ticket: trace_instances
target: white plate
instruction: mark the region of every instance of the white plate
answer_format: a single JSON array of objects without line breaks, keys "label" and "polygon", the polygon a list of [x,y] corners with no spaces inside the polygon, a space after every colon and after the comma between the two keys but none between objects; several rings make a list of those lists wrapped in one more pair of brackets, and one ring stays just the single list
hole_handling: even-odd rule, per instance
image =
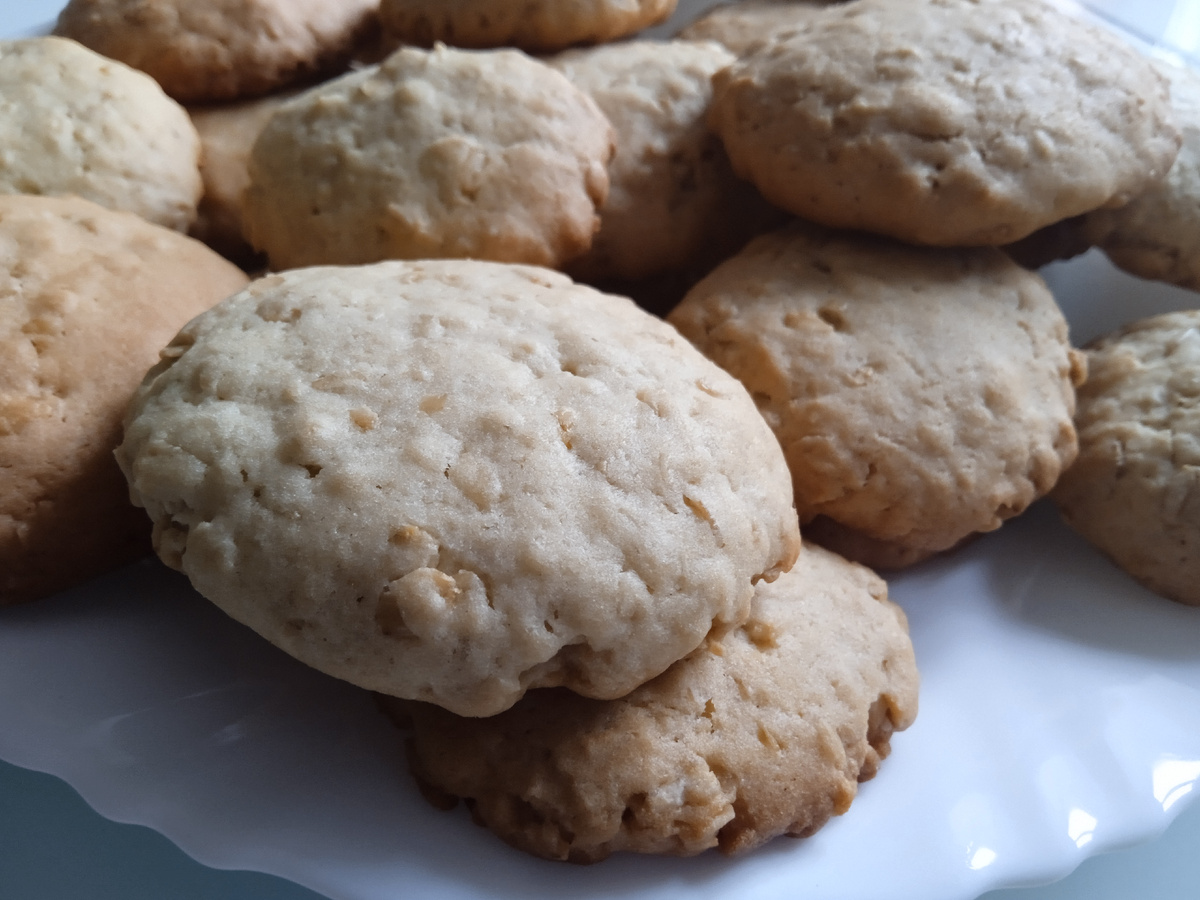
[{"label": "white plate", "polygon": [[[924,684],[919,718],[846,815],[806,841],[781,840],[741,860],[710,855],[690,860],[619,857],[588,869],[543,862],[510,850],[459,812],[438,813],[422,801],[406,775],[401,736],[378,715],[369,696],[297,664],[218,612],[157,563],[146,562],[69,594],[0,613],[0,759],[61,776],[108,818],[153,826],[207,865],[275,873],[340,900],[393,900],[399,894],[445,898],[635,897],[639,900],[789,898],[810,893],[826,900],[877,900],[882,885],[893,900],[966,900],[993,888],[1060,878],[1092,852],[1152,838],[1191,800],[1200,774],[1200,611],[1172,604],[1138,587],[1059,523],[1053,508],[1043,505],[950,557],[893,579],[892,592],[908,611]],[[1194,303],[1196,295],[1122,277],[1095,254],[1049,271],[1081,340],[1135,316]]]},{"label": "white plate", "polygon": [[[510,850],[459,812],[437,813],[420,799],[406,774],[401,735],[378,716],[368,695],[300,666],[210,607],[177,576],[149,561],[54,599],[0,612],[0,759],[63,777],[106,817],[155,827],[202,863],[275,873],[339,900],[392,900],[396,897],[491,898],[629,897],[638,900],[741,900],[817,896],[828,900],[967,900],[993,888],[1046,881],[1068,874],[1087,854],[1155,837],[1192,798],[1200,776],[1200,612],[1172,604],[1139,588],[1061,525],[1045,504],[954,555],[892,580],[893,595],[907,608],[924,681],[921,713],[914,728],[898,736],[878,778],[864,786],[850,813],[806,841],[781,840],[745,858],[730,861],[713,854],[690,860],[617,857],[589,869],[546,863]],[[1196,305],[1197,295],[1129,279],[1094,254],[1047,271],[1079,342],[1143,314]]]}]

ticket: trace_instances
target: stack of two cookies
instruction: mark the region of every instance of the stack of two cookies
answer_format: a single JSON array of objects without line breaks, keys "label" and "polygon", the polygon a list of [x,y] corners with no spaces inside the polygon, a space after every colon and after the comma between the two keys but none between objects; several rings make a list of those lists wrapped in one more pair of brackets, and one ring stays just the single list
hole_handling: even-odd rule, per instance
[{"label": "stack of two cookies", "polygon": [[785,447],[805,536],[879,568],[910,565],[996,527],[1050,491],[1078,453],[1073,416],[1077,389],[1087,376],[1084,355],[1070,346],[1066,321],[1042,279],[1014,263],[1000,247],[1088,209],[1118,206],[1164,177],[1180,145],[1164,79],[1131,46],[1038,0],[933,0],[927,3],[858,0],[836,6],[795,3],[734,5],[687,29],[689,34],[729,39],[741,57],[715,76],[709,123],[720,136],[736,171],[755,183],[768,200],[806,220],[757,240],[696,285],[669,317],[688,338],[745,383]]},{"label": "stack of two cookies", "polygon": [[849,806],[859,780],[872,776],[892,733],[913,721],[917,679],[903,615],[870,571],[800,543],[789,477],[778,443],[741,385],[694,350],[674,329],[631,304],[541,268],[449,260],[303,269],[266,277],[189,324],[169,346],[134,400],[118,456],[135,498],[153,518],[157,551],[207,597],[293,655],[319,669],[395,698],[413,725],[413,768],[434,793],[467,798],[480,818],[511,843],[543,856],[589,862],[619,849],[689,854],[711,847],[745,850],[781,833],[806,834]]}]

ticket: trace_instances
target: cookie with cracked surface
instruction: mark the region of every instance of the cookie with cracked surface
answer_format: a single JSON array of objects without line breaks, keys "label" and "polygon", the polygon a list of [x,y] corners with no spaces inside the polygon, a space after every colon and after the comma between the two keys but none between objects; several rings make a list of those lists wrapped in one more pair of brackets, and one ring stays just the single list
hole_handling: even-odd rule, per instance
[{"label": "cookie with cracked surface", "polygon": [[111,209],[132,212],[156,223],[182,232],[194,220],[201,191],[199,139],[185,111],[144,74],[101,56],[71,41],[53,36],[0,42],[0,192],[55,196],[76,195]]},{"label": "cookie with cracked surface", "polygon": [[748,851],[781,834],[807,836],[850,807],[859,783],[874,776],[894,732],[910,726],[917,712],[918,677],[903,611],[888,600],[886,585],[875,573],[807,543],[794,569],[771,584],[759,584],[747,623],[712,635],[696,651],[626,697],[605,701],[587,700],[560,690],[530,692],[511,710],[489,719],[464,719],[425,704],[405,704],[414,732],[409,751],[415,775],[434,793],[466,798],[476,818],[517,848],[552,859],[592,863],[616,851],[692,855],[717,846],[726,854]]},{"label": "cookie with cracked surface", "polygon": [[770,39],[777,34],[793,30],[842,0],[740,0],[721,4],[709,10],[677,33],[677,38],[684,40],[716,40],[737,56],[743,55],[756,45]]},{"label": "cookie with cracked surface", "polygon": [[839,551],[880,568],[907,565],[949,548],[975,532],[992,530],[1049,490],[1075,455],[1074,390],[1085,374],[1082,354],[1069,347],[1066,322],[1043,281],[994,248],[922,249],[867,235],[833,232],[799,223],[756,240],[694,287],[668,318],[699,348],[745,384],[780,439],[791,468],[802,524],[825,517],[837,526],[820,525],[822,538]]},{"label": "cookie with cracked surface", "polygon": [[552,52],[577,44],[605,43],[630,35],[667,19],[675,9],[677,0],[382,0],[380,14],[385,31],[394,38],[405,43],[427,46],[440,42],[469,48],[518,47],[530,52]]},{"label": "cookie with cracked surface", "polygon": [[1200,310],[1188,310],[1138,320],[1088,346],[1089,380],[1080,390],[1076,418],[1080,447],[1079,455],[1051,494],[1065,521],[1149,589],[1180,603],[1200,606]]},{"label": "cookie with cracked surface", "polygon": [[557,267],[588,249],[599,224],[598,211],[608,193],[607,165],[613,154],[613,129],[593,100],[554,69],[518,51],[466,51],[440,46],[431,51],[403,47],[377,67],[350,74],[312,90],[276,111],[252,150],[243,214],[251,244],[266,252],[276,269],[318,264],[359,264],[394,258],[473,258]]},{"label": "cookie with cracked surface", "polygon": [[81,199],[0,195],[0,375],[0,606],[32,599],[63,589],[149,552],[149,522],[129,501],[128,490],[111,453],[120,441],[122,415],[131,395],[160,350],[189,319],[247,283],[244,274],[200,243],[126,213],[114,212]]},{"label": "cookie with cracked surface", "polygon": [[571,275],[585,280],[614,279],[638,280],[723,259],[741,247],[753,235],[779,225],[784,215],[768,204],[753,186],[734,175],[719,139],[709,131],[704,119],[712,96],[711,76],[734,60],[734,56],[714,42],[666,42],[632,41],[564,52],[549,61],[574,84],[592,96],[614,127],[618,150],[608,170],[611,189],[601,211],[601,223],[590,250],[567,267]]},{"label": "cookie with cracked surface", "polygon": [[200,3],[189,0],[69,0],[58,18],[54,33],[74,39],[103,55],[148,73],[173,97],[184,103],[226,101],[267,93],[348,62],[360,42],[378,27],[377,0],[210,0]]},{"label": "cookie with cracked surface", "polygon": [[204,189],[197,211],[197,218],[188,233],[229,257],[240,261],[253,259],[253,251],[246,240],[242,214],[243,195],[250,182],[249,159],[254,143],[269,119],[284,103],[296,96],[294,90],[236,103],[195,107],[188,110],[201,142],[202,150],[200,169]]},{"label": "cookie with cracked surface", "polygon": [[694,649],[714,623],[741,621],[748,611],[754,581],[773,578],[795,560],[799,537],[787,470],[777,443],[740,384],[696,352],[674,329],[621,298],[596,292],[548,269],[469,261],[426,261],[297,270],[261,280],[184,328],[134,402],[118,459],[155,524],[156,549],[167,563],[183,570],[202,594],[301,660],[328,673],[387,694],[431,701],[465,715],[491,715],[513,704],[528,687],[562,685],[598,698],[622,695]]},{"label": "cookie with cracked surface", "polygon": [[830,9],[795,32],[758,47],[715,78],[711,125],[721,135],[736,170],[756,183],[766,198],[799,215],[832,227],[868,230],[915,243],[945,246],[1009,244],[1046,225],[1105,205],[1120,205],[1166,175],[1181,140],[1170,112],[1166,82],[1144,57],[1118,37],[1074,18],[1040,0],[858,0]]}]

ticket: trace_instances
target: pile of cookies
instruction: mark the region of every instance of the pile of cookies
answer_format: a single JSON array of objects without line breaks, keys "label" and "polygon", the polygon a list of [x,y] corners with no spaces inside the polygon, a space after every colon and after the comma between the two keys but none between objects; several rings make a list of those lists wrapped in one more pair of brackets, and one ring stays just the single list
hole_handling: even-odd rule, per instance
[{"label": "pile of cookies", "polygon": [[[1037,0],[856,0],[841,4],[752,0],[719,8],[668,42],[633,36],[673,13],[672,0],[233,2],[70,0],[53,37],[0,45],[0,123],[31,138],[6,150],[0,173],[0,338],[16,364],[0,375],[0,476],[12,485],[0,510],[3,603],[44,595],[137,554],[151,525],[154,550],[219,607],[309,665],[383,695],[389,711],[411,729],[411,768],[437,803],[466,799],[477,818],[514,845],[549,858],[591,862],[619,850],[682,854],[746,851],[780,834],[808,835],[845,809],[917,711],[917,674],[904,615],[871,569],[910,566],[992,529],[1053,490],[1079,451],[1074,414],[1087,366],[1044,282],[1000,248],[1098,219],[1163,185],[1181,144],[1167,79],[1131,48]],[[1174,504],[1191,570],[1198,546],[1191,457],[1143,508]],[[1078,496],[1085,474],[1059,488],[1066,510],[1089,509]],[[670,313],[666,322],[613,291],[615,286]],[[62,576],[63,540],[81,565]],[[1165,429],[1195,429],[1194,418],[1169,417]]]}]

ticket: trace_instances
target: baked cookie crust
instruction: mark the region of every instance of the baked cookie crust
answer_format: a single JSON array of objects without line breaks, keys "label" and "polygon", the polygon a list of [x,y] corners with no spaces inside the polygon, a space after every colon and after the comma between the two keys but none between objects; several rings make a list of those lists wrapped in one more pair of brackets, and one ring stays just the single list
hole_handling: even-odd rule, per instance
[{"label": "baked cookie crust", "polygon": [[377,0],[128,0],[69,0],[58,19],[54,33],[73,39],[104,55],[150,74],[168,94],[183,103],[226,101],[268,93],[350,60],[359,41],[377,25]]},{"label": "baked cookie crust", "polygon": [[873,573],[820,548],[806,545],[795,568],[771,584],[759,584],[749,620],[743,626],[714,633],[692,654],[626,697],[605,701],[587,700],[560,690],[531,692],[511,710],[489,719],[464,719],[423,704],[406,704],[414,730],[410,753],[414,772],[430,791],[466,798],[476,818],[517,848],[552,859],[592,863],[618,850],[690,856],[715,847],[726,853],[746,852],[779,835],[807,836],[850,807],[860,782],[872,778],[889,750],[891,733],[909,727],[917,712],[918,677],[903,611],[887,600],[886,584]]},{"label": "baked cookie crust", "polygon": [[1082,354],[1069,346],[1066,322],[1043,281],[993,248],[947,250],[914,247],[867,235],[833,232],[799,223],[755,240],[694,287],[668,318],[699,348],[744,383],[779,438],[791,468],[802,524],[824,516],[841,526],[825,535],[849,528],[871,540],[838,540],[837,549],[878,567],[908,564],[951,547],[974,532],[993,530],[1049,490],[1075,455],[1074,392],[1086,373]]},{"label": "baked cookie crust", "polygon": [[490,715],[510,706],[528,687],[562,685],[594,697],[619,697],[694,649],[715,623],[741,621],[748,613],[753,584],[792,566],[800,542],[786,466],[775,439],[738,383],[696,352],[673,329],[621,298],[599,293],[545,269],[465,261],[426,261],[351,268],[312,268],[266,277],[184,328],[137,395],[118,456],[135,498],[154,519],[157,553],[219,606],[307,664],[375,691],[437,703],[464,715]]},{"label": "baked cookie crust", "polygon": [[715,78],[711,125],[722,136],[736,171],[753,181],[769,200],[803,217],[829,226],[879,232],[912,243],[946,246],[995,245],[1013,242],[1050,223],[1106,205],[1120,205],[1166,175],[1181,141],[1172,119],[1166,82],[1143,56],[1119,38],[1070,16],[1040,0],[858,0],[826,10],[803,26],[753,50]]},{"label": "baked cookie crust", "polygon": [[675,9],[677,0],[382,0],[379,13],[386,32],[399,41],[429,47],[439,42],[470,48],[518,47],[529,52],[548,53],[577,44],[607,43],[629,35],[667,19]]},{"label": "baked cookie crust", "polygon": [[1149,589],[1178,602],[1200,606],[1200,310],[1189,310],[1138,320],[1088,346],[1089,380],[1080,390],[1077,417],[1080,453],[1054,490],[1053,497],[1065,521]]},{"label": "baked cookie crust", "polygon": [[0,606],[48,595],[118,566],[150,551],[148,520],[129,500],[128,488],[111,454],[121,438],[121,421],[130,397],[161,349],[188,320],[246,284],[245,274],[198,242],[129,214],[114,212],[81,199],[0,195],[0,376]]},{"label": "baked cookie crust", "polygon": [[393,258],[472,258],[558,267],[590,246],[609,187],[607,165],[614,151],[612,128],[593,100],[558,72],[518,51],[465,51],[441,46],[431,51],[403,47],[377,67],[352,73],[309,92],[278,110],[253,147],[243,213],[249,239],[279,269],[305,265],[366,263]]},{"label": "baked cookie crust", "polygon": [[735,176],[719,139],[708,130],[705,118],[712,97],[711,76],[734,60],[733,55],[714,42],[630,41],[562,53],[549,61],[574,84],[593,98],[614,127],[617,152],[608,169],[610,190],[601,212],[601,223],[590,250],[569,264],[568,271],[575,277],[592,282],[605,279],[639,280],[675,270],[706,269],[740,248],[752,236],[779,224],[784,216],[767,203],[753,186]]},{"label": "baked cookie crust", "polygon": [[185,231],[195,218],[201,191],[199,138],[184,109],[174,102],[146,75],[62,38],[43,37],[0,42],[0,192],[55,196],[76,195],[111,209],[130,212],[174,230]]}]

